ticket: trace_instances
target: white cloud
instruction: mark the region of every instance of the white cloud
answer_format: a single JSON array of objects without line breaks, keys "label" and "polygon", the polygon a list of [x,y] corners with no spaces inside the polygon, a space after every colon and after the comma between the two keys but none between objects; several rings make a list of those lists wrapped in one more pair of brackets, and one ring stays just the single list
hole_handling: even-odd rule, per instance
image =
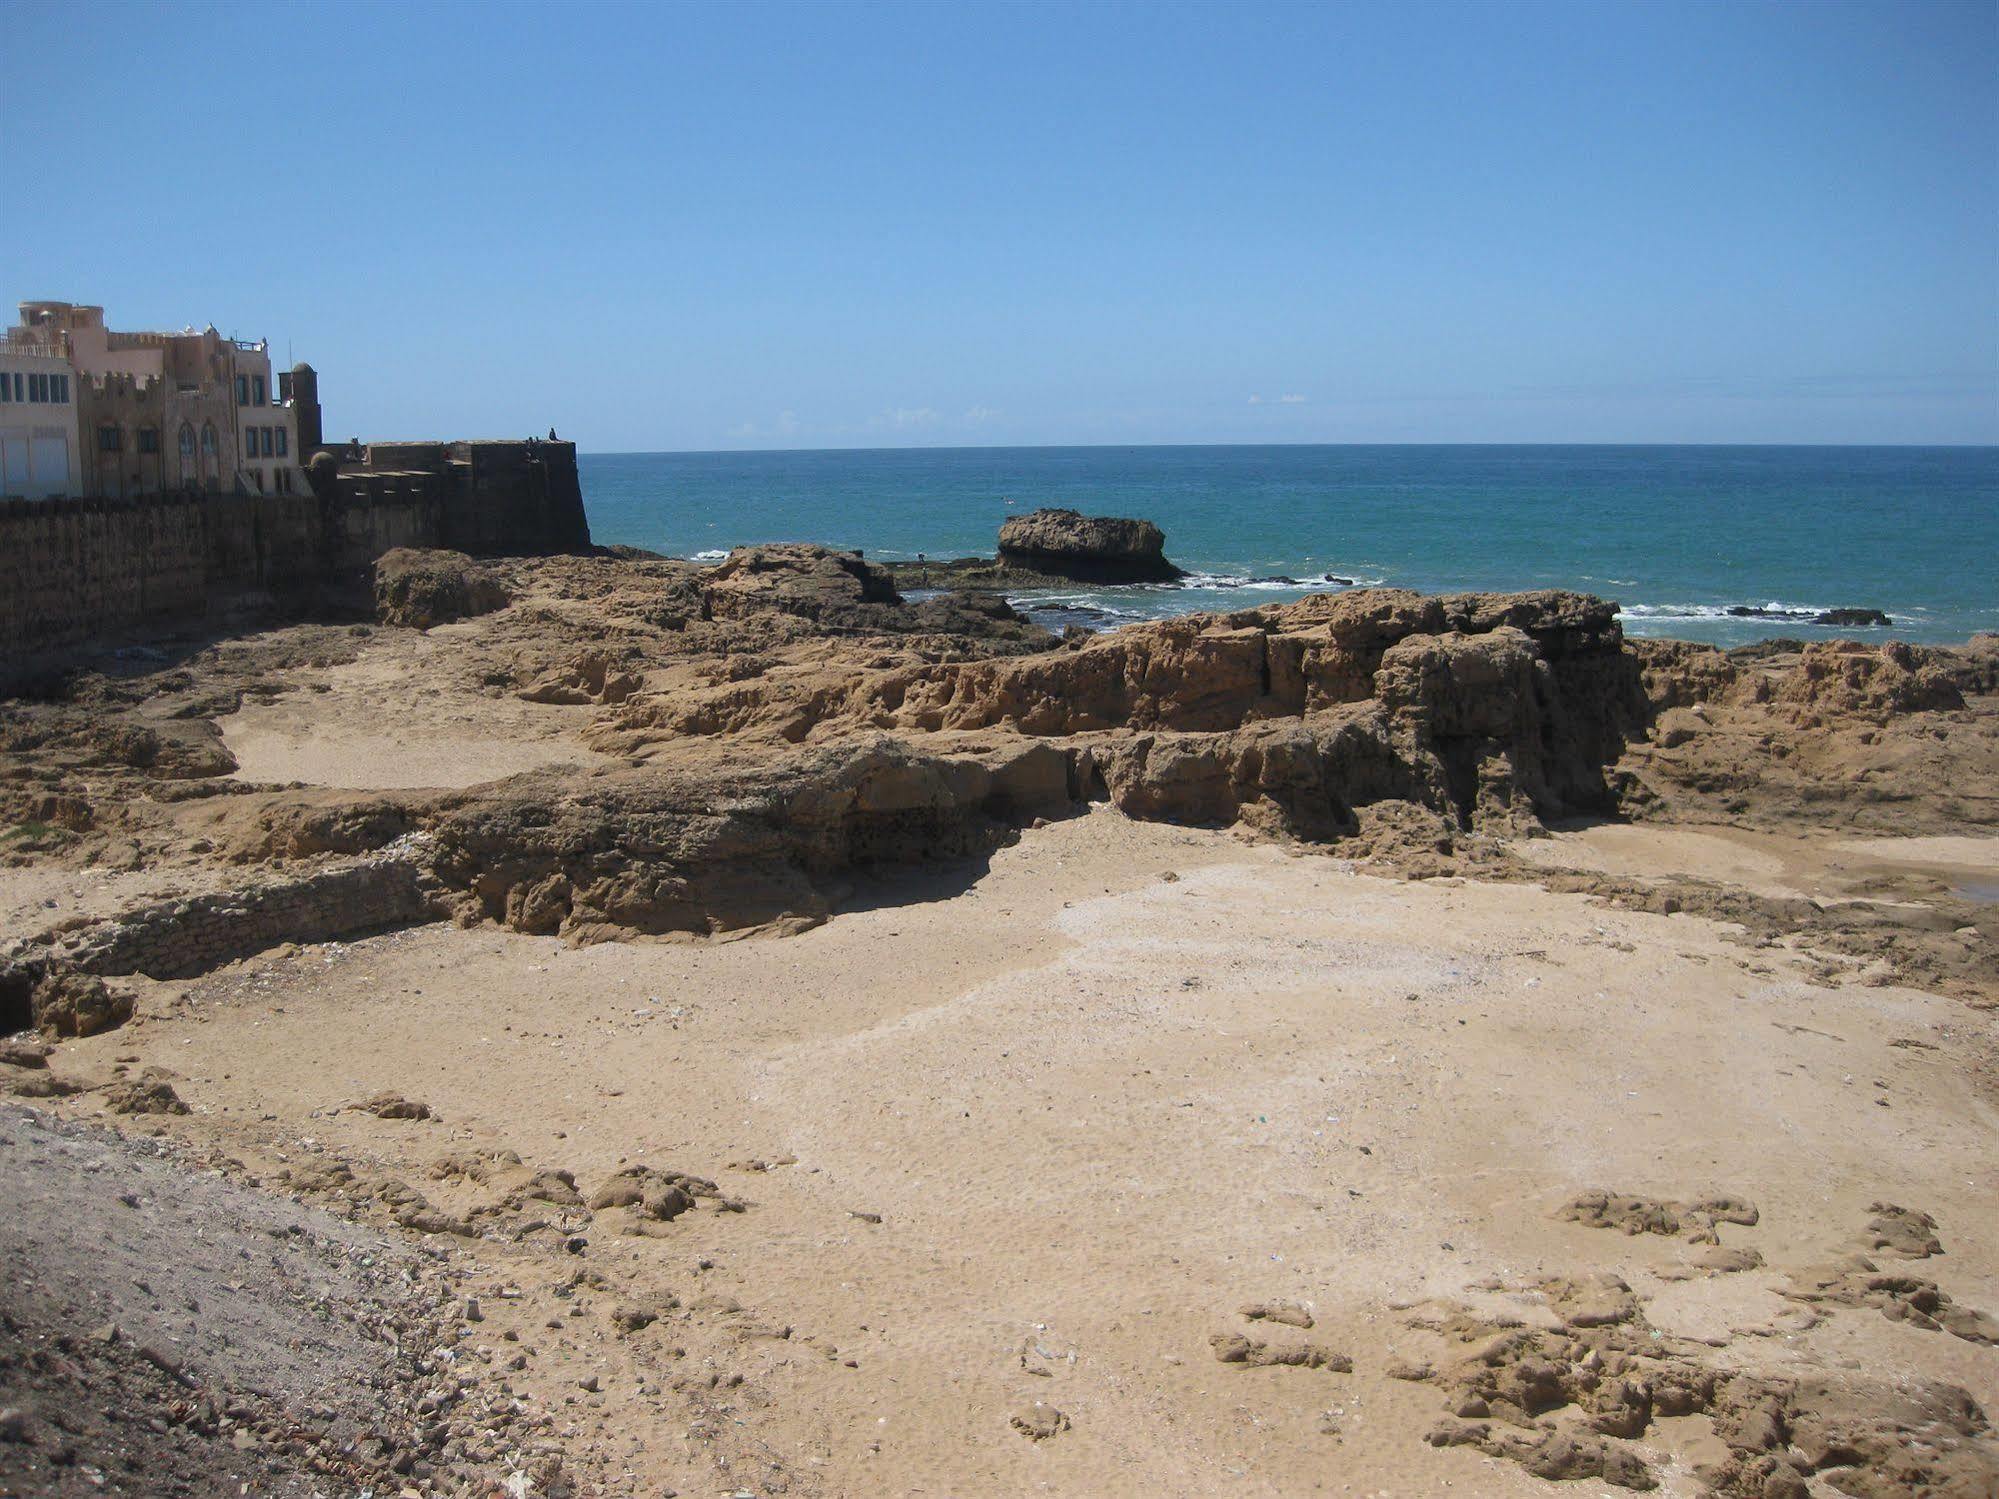
[{"label": "white cloud", "polygon": [[999,409],[981,405],[975,405],[964,412],[964,420],[971,425],[980,425],[997,418],[1003,414]]},{"label": "white cloud", "polygon": [[1253,405],[1259,405],[1264,403],[1264,398],[1258,394],[1253,394],[1248,397],[1248,404]]},{"label": "white cloud", "polygon": [[788,409],[779,413],[776,419],[766,427],[754,421],[745,421],[729,429],[727,435],[734,439],[778,438],[794,436],[800,431],[800,425],[794,411]]},{"label": "white cloud", "polygon": [[884,418],[890,426],[901,429],[931,426],[938,420],[938,413],[931,407],[918,408],[894,408],[884,413]]},{"label": "white cloud", "polygon": [[1287,394],[1279,397],[1279,402],[1283,404],[1304,404],[1307,398],[1301,394]]}]

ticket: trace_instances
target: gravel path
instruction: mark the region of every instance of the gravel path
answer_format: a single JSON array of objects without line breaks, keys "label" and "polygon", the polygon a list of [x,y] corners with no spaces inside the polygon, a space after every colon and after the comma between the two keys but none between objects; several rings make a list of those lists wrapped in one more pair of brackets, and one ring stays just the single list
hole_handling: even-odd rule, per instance
[{"label": "gravel path", "polygon": [[417,1420],[409,1411],[414,1374],[428,1359],[445,1292],[442,1274],[421,1252],[366,1229],[178,1160],[167,1146],[8,1107],[0,1113],[0,1354],[0,1494],[335,1494],[414,1472],[422,1450]]}]

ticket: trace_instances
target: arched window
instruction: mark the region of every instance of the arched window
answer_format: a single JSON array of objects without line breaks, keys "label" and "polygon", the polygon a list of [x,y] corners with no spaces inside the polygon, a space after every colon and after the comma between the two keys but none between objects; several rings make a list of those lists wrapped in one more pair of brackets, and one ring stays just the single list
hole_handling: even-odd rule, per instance
[{"label": "arched window", "polygon": [[206,455],[217,454],[218,448],[216,431],[212,423],[204,425],[201,436],[201,450]]},{"label": "arched window", "polygon": [[182,423],[178,433],[178,453],[184,459],[191,459],[195,453],[195,434],[190,424]]}]

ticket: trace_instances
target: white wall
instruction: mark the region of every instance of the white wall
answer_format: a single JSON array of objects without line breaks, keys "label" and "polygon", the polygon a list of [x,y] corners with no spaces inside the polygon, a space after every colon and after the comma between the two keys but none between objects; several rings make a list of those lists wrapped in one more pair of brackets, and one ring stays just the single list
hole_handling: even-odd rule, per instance
[{"label": "white wall", "polygon": [[84,494],[81,454],[77,430],[77,373],[67,360],[24,356],[0,352],[0,374],[10,381],[19,373],[25,396],[29,375],[63,375],[69,383],[66,402],[0,402],[0,495],[39,498],[55,495],[74,497]]}]

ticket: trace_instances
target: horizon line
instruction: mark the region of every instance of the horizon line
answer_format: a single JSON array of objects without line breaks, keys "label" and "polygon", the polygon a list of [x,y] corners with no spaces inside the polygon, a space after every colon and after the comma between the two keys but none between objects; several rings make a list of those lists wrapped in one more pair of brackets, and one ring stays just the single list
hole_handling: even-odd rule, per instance
[{"label": "horizon line", "polygon": [[915,444],[887,446],[602,449],[577,447],[578,456],[713,456],[842,453],[995,452],[1055,450],[1285,448],[1533,448],[1622,449],[1814,449],[1850,451],[1891,449],[1917,451],[1999,451],[1999,442],[1767,442],[1495,441],[1447,440],[1416,442],[1255,442],[1233,441],[1181,442],[1093,442],[977,444]]}]

